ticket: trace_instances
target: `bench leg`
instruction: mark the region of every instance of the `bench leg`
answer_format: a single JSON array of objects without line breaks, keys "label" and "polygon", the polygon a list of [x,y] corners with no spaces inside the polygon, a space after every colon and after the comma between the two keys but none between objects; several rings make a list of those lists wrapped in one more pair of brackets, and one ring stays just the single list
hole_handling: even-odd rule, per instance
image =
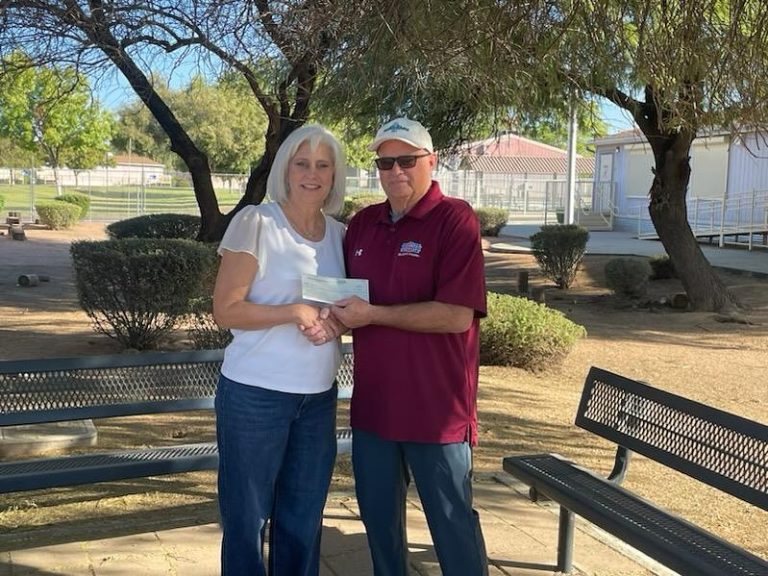
[{"label": "bench leg", "polygon": [[569,510],[561,506],[559,516],[558,546],[557,561],[557,570],[564,573],[571,573],[573,566],[573,549],[574,525],[575,515]]}]

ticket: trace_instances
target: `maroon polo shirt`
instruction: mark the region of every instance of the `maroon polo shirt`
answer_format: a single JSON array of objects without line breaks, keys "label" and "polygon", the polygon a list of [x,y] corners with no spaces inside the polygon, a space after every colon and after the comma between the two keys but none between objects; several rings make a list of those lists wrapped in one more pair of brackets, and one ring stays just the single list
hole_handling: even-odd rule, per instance
[{"label": "maroon polo shirt", "polygon": [[473,308],[476,316],[469,330],[460,334],[422,333],[375,325],[354,329],[353,334],[355,383],[351,408],[351,427],[374,433],[387,440],[438,443],[469,441],[473,446],[477,440],[476,406],[479,356],[479,319],[486,314],[484,264],[477,216],[466,202],[443,195],[434,180],[427,194],[402,218],[394,223],[390,220],[390,202],[367,207],[356,214],[349,224],[345,239],[345,256],[348,277],[368,279],[371,304],[386,305],[436,301]]}]

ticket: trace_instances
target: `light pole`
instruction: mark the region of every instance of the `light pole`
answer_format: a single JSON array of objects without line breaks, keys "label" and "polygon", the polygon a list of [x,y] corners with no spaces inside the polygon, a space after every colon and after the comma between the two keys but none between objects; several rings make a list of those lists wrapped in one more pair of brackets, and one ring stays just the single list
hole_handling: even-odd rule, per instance
[{"label": "light pole", "polygon": [[578,128],[578,124],[576,111],[575,98],[571,98],[569,105],[568,139],[567,152],[567,169],[566,182],[567,186],[564,210],[564,224],[574,224],[575,185],[576,173],[576,149]]}]

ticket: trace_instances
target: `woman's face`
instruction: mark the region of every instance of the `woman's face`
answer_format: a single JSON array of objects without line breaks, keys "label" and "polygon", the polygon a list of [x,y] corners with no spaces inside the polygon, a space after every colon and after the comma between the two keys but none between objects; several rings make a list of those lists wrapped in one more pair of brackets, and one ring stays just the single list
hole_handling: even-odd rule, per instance
[{"label": "woman's face", "polygon": [[299,202],[308,202],[323,205],[334,183],[335,164],[332,150],[327,144],[320,144],[313,151],[308,142],[303,142],[289,162],[287,174],[288,195],[291,200]]}]

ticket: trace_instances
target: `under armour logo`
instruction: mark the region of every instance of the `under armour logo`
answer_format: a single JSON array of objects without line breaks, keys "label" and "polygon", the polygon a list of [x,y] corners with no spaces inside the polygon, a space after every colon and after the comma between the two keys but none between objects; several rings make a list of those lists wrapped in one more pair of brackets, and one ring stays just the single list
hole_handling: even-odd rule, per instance
[{"label": "under armour logo", "polygon": [[362,256],[363,252],[363,249],[356,249],[354,255],[357,256]]}]

